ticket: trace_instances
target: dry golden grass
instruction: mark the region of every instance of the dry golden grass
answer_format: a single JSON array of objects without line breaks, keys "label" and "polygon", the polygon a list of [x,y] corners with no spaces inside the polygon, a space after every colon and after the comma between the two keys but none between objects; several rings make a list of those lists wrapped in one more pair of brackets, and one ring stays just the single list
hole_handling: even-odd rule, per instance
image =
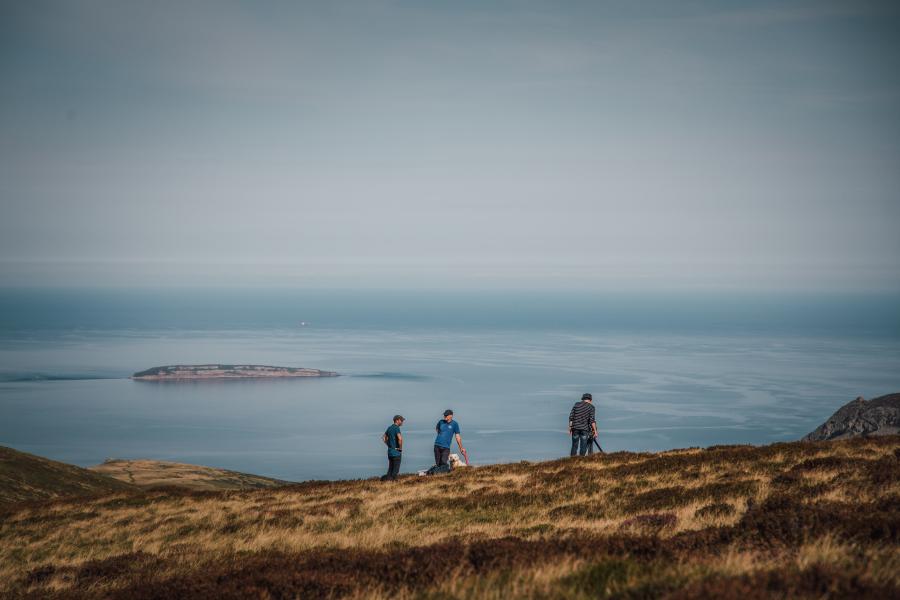
[{"label": "dry golden grass", "polygon": [[287,482],[265,477],[210,467],[164,461],[159,461],[143,459],[139,460],[111,459],[99,465],[89,468],[89,470],[123,482],[145,488],[153,488],[173,486],[202,491],[254,489],[285,485]]},{"label": "dry golden grass", "polygon": [[732,597],[836,597],[849,594],[874,597],[900,591],[900,438],[893,436],[828,443],[803,443],[694,449],[656,454],[619,453],[583,458],[471,468],[436,478],[404,477],[391,484],[375,480],[307,483],[258,490],[202,492],[168,489],[114,493],[88,499],[60,500],[9,509],[0,522],[0,596],[115,597],[264,597],[441,598]]}]

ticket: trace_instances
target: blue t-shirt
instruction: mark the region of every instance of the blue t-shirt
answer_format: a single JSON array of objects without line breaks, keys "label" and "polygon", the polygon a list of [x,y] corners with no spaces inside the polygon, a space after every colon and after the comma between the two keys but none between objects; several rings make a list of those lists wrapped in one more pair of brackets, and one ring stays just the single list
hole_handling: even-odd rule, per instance
[{"label": "blue t-shirt", "polygon": [[401,456],[401,452],[398,448],[399,445],[398,440],[398,436],[401,432],[399,425],[393,424],[386,429],[385,435],[387,435],[388,445],[388,456],[393,457]]},{"label": "blue t-shirt", "polygon": [[450,448],[455,434],[460,434],[460,429],[458,424],[455,420],[451,420],[448,424],[445,420],[440,420],[436,427],[438,433],[434,445],[445,448]]}]

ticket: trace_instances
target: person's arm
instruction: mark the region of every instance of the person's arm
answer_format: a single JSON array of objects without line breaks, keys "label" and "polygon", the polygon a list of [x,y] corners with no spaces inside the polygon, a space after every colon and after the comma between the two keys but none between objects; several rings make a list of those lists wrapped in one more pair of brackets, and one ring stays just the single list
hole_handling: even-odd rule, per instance
[{"label": "person's arm", "polygon": [[397,447],[396,449],[401,452],[402,452],[403,440],[402,435],[399,431],[397,434]]},{"label": "person's arm", "polygon": [[573,429],[573,424],[575,413],[575,408],[574,405],[570,412],[568,426],[568,431],[571,436]]},{"label": "person's arm", "polygon": [[595,417],[596,408],[591,404],[591,422],[592,434],[595,439],[598,435],[597,428]]},{"label": "person's arm", "polygon": [[455,438],[459,447],[461,452],[465,453],[465,449],[463,446],[461,438],[459,425],[455,421],[452,425],[455,434]]},{"label": "person's arm", "polygon": [[383,435],[383,442],[385,445],[389,445],[388,436],[389,435],[385,432]]}]

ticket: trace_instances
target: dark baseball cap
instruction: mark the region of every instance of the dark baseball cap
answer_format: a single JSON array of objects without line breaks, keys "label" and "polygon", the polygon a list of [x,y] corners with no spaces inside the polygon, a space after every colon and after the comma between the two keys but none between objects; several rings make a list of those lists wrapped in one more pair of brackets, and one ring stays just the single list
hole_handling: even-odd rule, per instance
[{"label": "dark baseball cap", "polygon": [[581,399],[584,400],[592,400],[592,395],[589,393],[584,393]]},{"label": "dark baseball cap", "polygon": [[449,416],[454,414],[452,410],[448,409],[444,411],[443,415],[444,417]]},{"label": "dark baseball cap", "polygon": [[405,421],[405,418],[401,415],[396,415],[393,417],[393,421],[402,420],[400,421]]}]

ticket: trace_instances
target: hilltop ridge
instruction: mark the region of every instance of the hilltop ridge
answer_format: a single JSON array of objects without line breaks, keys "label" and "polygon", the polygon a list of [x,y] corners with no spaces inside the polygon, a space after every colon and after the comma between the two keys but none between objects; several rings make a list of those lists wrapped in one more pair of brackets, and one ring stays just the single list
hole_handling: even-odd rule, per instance
[{"label": "hilltop ridge", "polygon": [[61,598],[294,598],[299,597],[408,598],[717,598],[747,600],[758,598],[900,597],[900,436],[880,436],[828,442],[793,442],[761,446],[719,446],[654,453],[619,452],[580,458],[474,467],[435,477],[403,476],[394,484],[368,480],[305,483],[254,490],[215,492],[131,489],[85,500],[58,500],[31,506],[18,505],[0,521],[0,595]]}]

